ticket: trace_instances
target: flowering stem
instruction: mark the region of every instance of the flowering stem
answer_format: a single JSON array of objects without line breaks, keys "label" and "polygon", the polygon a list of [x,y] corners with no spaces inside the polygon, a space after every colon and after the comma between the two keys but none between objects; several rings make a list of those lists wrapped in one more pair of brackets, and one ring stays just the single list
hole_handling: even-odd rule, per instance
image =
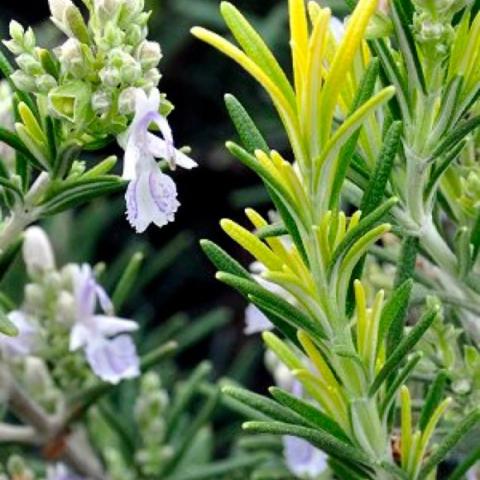
[{"label": "flowering stem", "polygon": [[[35,401],[34,402],[15,380],[6,365],[1,365],[0,370],[0,387],[8,392],[8,400],[12,412],[27,425],[22,427],[12,427],[0,423],[0,441],[5,442],[14,435],[17,442],[23,437],[23,442],[44,445],[55,443],[59,436],[64,435],[63,423],[58,417],[48,415]],[[63,456],[65,461],[83,475],[94,480],[105,480],[106,478],[99,462],[86,442],[81,442],[71,434],[66,440],[66,444]]]}]

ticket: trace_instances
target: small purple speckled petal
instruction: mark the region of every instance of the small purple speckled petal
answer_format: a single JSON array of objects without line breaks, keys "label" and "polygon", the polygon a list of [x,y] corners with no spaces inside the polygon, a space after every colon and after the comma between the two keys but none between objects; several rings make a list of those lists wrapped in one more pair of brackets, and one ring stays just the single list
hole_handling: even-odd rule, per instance
[{"label": "small purple speckled petal", "polygon": [[15,337],[11,337],[0,334],[0,347],[6,357],[23,357],[27,356],[33,352],[37,343],[38,335],[37,328],[30,322],[22,311],[17,310],[9,313],[8,318],[15,326],[18,330],[18,335]]},{"label": "small purple speckled petal", "polygon": [[291,436],[284,436],[283,439],[285,461],[290,472],[299,477],[305,479],[316,479],[327,467],[327,457],[325,453],[313,446],[305,440]]},{"label": "small purple speckled petal", "polygon": [[140,375],[139,359],[137,354],[135,345],[132,339],[129,335],[122,335],[110,340],[100,337],[93,341],[89,342],[85,350],[87,360],[94,373],[100,378],[106,382],[113,384],[118,384],[121,380],[133,378]]},{"label": "small purple speckled petal", "polygon": [[253,304],[249,304],[245,310],[245,324],[244,333],[247,335],[258,333],[273,329],[273,325],[267,317]]},{"label": "small purple speckled petal", "polygon": [[175,183],[169,176],[164,174],[157,168],[150,170],[148,180],[151,197],[158,210],[153,217],[152,220],[156,225],[160,227],[174,220],[174,216],[180,205],[177,199],[177,191]]},{"label": "small purple speckled petal", "polygon": [[177,199],[177,192],[175,183],[170,177],[162,173],[154,161],[152,160],[150,167],[140,174],[136,181],[131,182],[127,190],[126,196],[127,204],[127,218],[130,223],[138,233],[144,232],[151,223],[155,223],[157,226],[161,227],[174,220],[174,216],[180,204]]}]

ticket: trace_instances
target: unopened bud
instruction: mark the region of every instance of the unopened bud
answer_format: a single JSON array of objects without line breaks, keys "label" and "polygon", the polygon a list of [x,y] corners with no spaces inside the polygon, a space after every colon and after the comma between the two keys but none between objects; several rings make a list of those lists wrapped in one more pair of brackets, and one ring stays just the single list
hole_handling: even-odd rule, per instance
[{"label": "unopened bud", "polygon": [[123,0],[95,0],[95,7],[97,12],[102,20],[112,18],[116,14],[123,4]]},{"label": "unopened bud", "polygon": [[152,88],[157,87],[160,81],[161,77],[160,71],[156,68],[153,68],[149,70],[144,74],[144,79],[147,84]]},{"label": "unopened bud", "polygon": [[43,395],[49,392],[52,387],[52,383],[45,361],[37,357],[30,356],[25,359],[25,380],[29,390],[39,395]]},{"label": "unopened bud", "polygon": [[124,41],[125,33],[117,26],[115,22],[111,21],[106,24],[105,31],[104,40],[110,48],[120,47]]},{"label": "unopened bud", "polygon": [[63,22],[65,18],[67,9],[74,6],[70,0],[48,0],[50,11],[53,18],[59,22]]},{"label": "unopened bud", "polygon": [[92,107],[95,113],[100,114],[100,115],[106,113],[110,110],[112,103],[112,98],[110,94],[102,90],[99,90],[93,94],[92,99]]},{"label": "unopened bud", "polygon": [[15,59],[19,67],[26,73],[33,76],[38,75],[43,73],[43,69],[41,63],[37,60],[31,55],[26,53],[20,55]]},{"label": "unopened bud", "polygon": [[73,325],[75,320],[76,310],[76,304],[73,295],[65,290],[62,290],[59,295],[57,302],[56,311],[56,318],[59,323],[63,325],[69,326]]},{"label": "unopened bud", "polygon": [[126,30],[126,42],[130,45],[134,46],[138,45],[141,41],[145,39],[148,32],[147,28],[141,26],[137,24],[133,24]]},{"label": "unopened bud", "polygon": [[36,88],[36,83],[34,77],[31,76],[20,70],[16,70],[10,77],[10,78],[16,87],[18,89],[25,92],[33,92]]},{"label": "unopened bud", "polygon": [[159,43],[145,40],[139,45],[137,52],[137,57],[141,64],[144,70],[148,70],[157,66],[160,61],[162,57],[162,52]]},{"label": "unopened bud", "polygon": [[55,263],[53,251],[51,244],[44,230],[36,226],[28,228],[25,232],[25,237],[23,245],[23,256],[29,275],[33,278],[38,275],[42,275],[46,272],[53,270],[55,267]]},{"label": "unopened bud", "polygon": [[10,37],[16,41],[17,43],[22,44],[23,42],[24,33],[24,29],[22,25],[18,22],[14,20],[12,20],[9,25],[9,31]]},{"label": "unopened bud", "polygon": [[75,38],[69,38],[56,52],[62,66],[66,71],[76,76],[82,77],[85,73],[85,57],[82,50],[81,43]]},{"label": "unopened bud", "polygon": [[57,83],[56,79],[52,76],[48,74],[46,74],[39,76],[36,80],[36,86],[40,93],[47,94],[52,90],[52,89],[57,87]]},{"label": "unopened bud", "polygon": [[141,65],[137,62],[132,62],[134,63],[129,63],[122,68],[120,72],[122,82],[129,84],[133,84],[137,81],[142,77],[142,70]]},{"label": "unopened bud", "polygon": [[106,67],[101,70],[99,74],[101,81],[106,87],[115,88],[121,83],[120,71],[116,68],[112,67]]},{"label": "unopened bud", "polygon": [[135,111],[136,95],[136,90],[134,87],[130,87],[125,89],[120,93],[118,101],[118,108],[119,112],[123,115],[129,115]]}]

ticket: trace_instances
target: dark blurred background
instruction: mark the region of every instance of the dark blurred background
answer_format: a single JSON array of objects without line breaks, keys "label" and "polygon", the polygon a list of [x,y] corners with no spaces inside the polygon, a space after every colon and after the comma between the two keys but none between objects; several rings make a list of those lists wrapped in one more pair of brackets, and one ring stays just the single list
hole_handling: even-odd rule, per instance
[{"label": "dark blurred background", "polygon": [[[53,236],[60,264],[69,261],[105,262],[114,270],[121,271],[132,252],[139,249],[147,253],[146,272],[139,287],[121,315],[137,314],[148,331],[177,314],[186,314],[193,320],[219,306],[231,309],[233,321],[182,360],[188,364],[194,364],[201,358],[209,357],[214,361],[218,374],[223,374],[246,342],[252,342],[257,346],[252,350],[261,355],[259,339],[246,339],[242,333],[245,302],[239,295],[215,281],[214,270],[200,250],[197,242],[203,237],[217,242],[247,266],[252,260],[223,235],[219,227],[219,219],[229,217],[244,222],[243,209],[251,205],[265,214],[270,207],[264,191],[257,178],[231,157],[224,147],[225,141],[236,137],[222,100],[225,93],[233,93],[248,109],[272,147],[284,151],[286,147],[284,136],[268,99],[260,87],[230,60],[192,37],[188,31],[195,25],[202,25],[227,35],[219,10],[219,0],[147,0],[147,7],[153,11],[150,24],[150,38],[161,43],[164,54],[161,66],[163,77],[160,86],[176,107],[170,118],[177,144],[192,146],[192,155],[200,165],[195,171],[174,173],[182,204],[175,222],[161,229],[151,226],[145,235],[139,236],[130,228],[123,215],[124,204],[121,195],[97,202],[92,206],[73,213],[67,213],[46,222]],[[287,9],[287,0],[236,0],[235,4],[255,25],[289,72]],[[48,1],[2,0],[0,8],[0,30],[4,39],[8,34],[8,21],[13,18],[24,24],[34,26],[40,44],[54,47],[62,41],[48,20]],[[344,4],[340,1],[335,10],[341,14]]]}]

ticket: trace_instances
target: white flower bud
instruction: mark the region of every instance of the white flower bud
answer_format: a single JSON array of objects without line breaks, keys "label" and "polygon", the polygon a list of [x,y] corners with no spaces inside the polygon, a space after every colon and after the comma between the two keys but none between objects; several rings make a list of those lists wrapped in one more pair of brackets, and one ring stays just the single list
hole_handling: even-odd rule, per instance
[{"label": "white flower bud", "polygon": [[68,72],[73,74],[73,75],[82,77],[85,73],[85,59],[80,42],[75,38],[69,38],[63,45],[56,50],[56,53],[63,68]]},{"label": "white flower bud", "polygon": [[105,28],[104,43],[105,41],[109,48],[119,47],[123,44],[125,36],[124,32],[117,26],[115,22],[111,21],[107,23]]},{"label": "white flower bud", "polygon": [[74,324],[76,312],[76,305],[74,296],[70,293],[65,290],[62,290],[59,295],[57,302],[56,311],[56,320],[61,324],[68,326],[70,326]]},{"label": "white flower bud", "polygon": [[157,66],[161,59],[163,55],[159,43],[145,40],[140,45],[137,50],[137,58],[140,62],[142,66],[146,71]]},{"label": "white flower bud", "polygon": [[118,101],[118,109],[121,115],[129,115],[135,111],[136,95],[136,88],[132,87],[128,87],[130,88],[125,89],[120,93]]},{"label": "white flower bud", "polygon": [[65,16],[67,9],[74,6],[70,0],[48,0],[50,11],[53,18],[57,21],[63,23],[65,18]]},{"label": "white flower bud", "polygon": [[110,110],[112,103],[112,98],[110,94],[102,90],[99,90],[93,94],[92,99],[92,107],[96,114],[102,114],[106,113]]},{"label": "white flower bud", "polygon": [[28,51],[32,51],[34,48],[36,44],[36,38],[33,30],[30,26],[25,33],[24,38],[24,48]]},{"label": "white flower bud", "polygon": [[116,14],[123,4],[123,0],[95,0],[95,7],[98,14],[100,15],[101,19],[108,19],[112,18]]},{"label": "white flower bud", "polygon": [[7,41],[3,41],[3,43],[9,51],[15,55],[19,55],[24,52],[23,46],[22,46],[17,42],[14,40],[9,40]]},{"label": "white flower bud", "polygon": [[57,87],[57,83],[56,79],[52,76],[48,74],[46,74],[39,76],[36,80],[36,86],[40,93],[47,94],[51,90],[56,87]]},{"label": "white flower bud", "polygon": [[38,395],[48,394],[52,387],[52,382],[45,362],[39,358],[30,356],[25,359],[25,382],[28,387],[28,389]]},{"label": "white flower bud", "polygon": [[144,81],[151,87],[157,87],[159,83],[162,76],[161,76],[160,72],[157,68],[153,68],[149,70],[144,74]]},{"label": "white flower bud", "polygon": [[25,295],[26,305],[29,311],[33,313],[43,308],[44,304],[45,293],[42,287],[36,284],[31,283],[26,285],[25,290]]},{"label": "white flower bud", "polygon": [[14,20],[12,20],[9,25],[9,33],[12,39],[14,39],[17,43],[22,44],[23,42],[24,33],[24,29],[22,25],[18,22]]},{"label": "white flower bud", "polygon": [[126,33],[126,40],[128,44],[134,46],[138,45],[141,41],[145,39],[149,30],[136,24],[132,24],[128,29]]},{"label": "white flower bud", "polygon": [[144,8],[145,4],[144,0],[125,0],[124,2],[126,13],[127,11],[127,16],[133,16],[140,13]]},{"label": "white flower bud", "polygon": [[19,67],[26,73],[33,76],[43,74],[43,68],[40,62],[31,55],[25,53],[20,55],[15,59]]},{"label": "white flower bud", "polygon": [[34,226],[29,228],[25,231],[25,236],[23,246],[23,257],[26,264],[29,275],[33,277],[37,275],[41,275],[55,268],[55,262],[52,247],[48,238],[44,230],[39,227]]},{"label": "white flower bud", "polygon": [[16,70],[10,77],[15,86],[20,90],[26,92],[33,92],[36,88],[36,83],[34,77],[28,75],[20,70]]},{"label": "white flower bud", "polygon": [[101,81],[104,85],[108,87],[115,88],[121,83],[120,71],[116,68],[110,67],[106,67],[101,70],[99,74]]},{"label": "white flower bud", "polygon": [[136,62],[132,62],[134,63],[129,63],[123,67],[120,71],[121,79],[124,83],[129,84],[133,84],[137,81],[142,77],[142,69],[140,64]]}]

